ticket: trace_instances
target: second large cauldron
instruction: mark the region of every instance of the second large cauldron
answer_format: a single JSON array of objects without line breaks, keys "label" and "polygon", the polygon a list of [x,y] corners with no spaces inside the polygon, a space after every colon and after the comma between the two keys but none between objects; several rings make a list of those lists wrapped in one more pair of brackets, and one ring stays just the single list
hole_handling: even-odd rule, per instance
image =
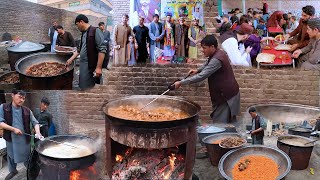
[{"label": "second large cauldron", "polygon": [[[84,169],[94,164],[96,160],[97,147],[95,147],[95,141],[89,137],[78,135],[58,135],[56,136],[51,136],[42,141],[37,142],[35,150],[31,154],[28,165],[27,176],[28,180],[36,180],[40,179],[53,180],[69,180],[70,174],[72,171]],[[72,155],[71,153],[69,157],[60,158],[54,156],[60,154],[53,154],[53,156],[43,153],[45,149],[58,145],[54,141],[63,143],[72,143],[72,145],[81,146],[85,146],[90,149],[90,152],[85,155],[79,155],[71,157]],[[53,141],[48,141],[52,139]]]},{"label": "second large cauldron", "polygon": [[[132,148],[149,149],[164,149],[174,147],[186,144],[185,155],[184,179],[190,179],[192,175],[192,172],[195,161],[196,135],[196,128],[200,106],[194,103],[182,98],[171,96],[162,96],[149,107],[144,110],[162,107],[178,109],[188,114],[187,118],[181,119],[176,119],[168,121],[156,121],[146,120],[142,121],[129,119],[123,119],[110,115],[108,111],[111,108],[128,105],[138,107],[136,108],[142,107],[158,96],[146,95],[139,95],[135,96],[124,97],[110,101],[103,106],[103,110],[105,114],[106,126],[106,162],[112,162],[114,158],[113,151],[115,142]],[[106,163],[106,172],[111,179],[113,168],[113,163]]]},{"label": "second large cauldron", "polygon": [[19,73],[20,81],[20,88],[26,90],[71,90],[72,88],[73,76],[75,63],[67,67],[65,71],[55,76],[45,77],[39,77],[28,75],[26,73],[27,68],[33,65],[45,62],[56,62],[65,64],[66,62],[71,56],[61,55],[54,53],[37,53],[35,54],[29,55],[18,60],[15,65],[15,70]]},{"label": "second large cauldron", "polygon": [[8,53],[9,61],[10,66],[12,71],[16,70],[15,69],[15,63],[21,58],[31,54],[40,52],[44,52],[45,48],[45,46],[44,45],[31,42],[27,41],[25,41],[16,45],[6,48]]}]

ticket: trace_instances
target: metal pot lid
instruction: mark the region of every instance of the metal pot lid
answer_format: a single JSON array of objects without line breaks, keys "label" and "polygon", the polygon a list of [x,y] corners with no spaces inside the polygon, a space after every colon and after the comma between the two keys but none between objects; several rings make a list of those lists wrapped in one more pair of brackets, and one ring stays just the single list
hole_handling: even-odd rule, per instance
[{"label": "metal pot lid", "polygon": [[24,41],[18,44],[14,45],[13,45],[7,48],[8,51],[15,52],[32,52],[41,50],[45,48],[45,46],[41,44],[35,43],[28,41]]},{"label": "metal pot lid", "polygon": [[207,134],[216,133],[220,133],[226,131],[226,130],[227,129],[218,127],[211,125],[207,125],[209,126],[198,126],[197,128],[197,132],[200,133],[209,133]]}]

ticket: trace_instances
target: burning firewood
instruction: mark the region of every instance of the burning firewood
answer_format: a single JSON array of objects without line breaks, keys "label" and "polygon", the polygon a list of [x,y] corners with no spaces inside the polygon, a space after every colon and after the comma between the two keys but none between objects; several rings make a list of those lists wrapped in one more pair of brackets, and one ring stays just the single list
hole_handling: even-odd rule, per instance
[{"label": "burning firewood", "polygon": [[120,173],[120,177],[118,177],[122,180],[125,180],[138,179],[141,175],[142,174],[146,173],[146,168],[139,166],[133,166],[129,167],[129,169]]}]

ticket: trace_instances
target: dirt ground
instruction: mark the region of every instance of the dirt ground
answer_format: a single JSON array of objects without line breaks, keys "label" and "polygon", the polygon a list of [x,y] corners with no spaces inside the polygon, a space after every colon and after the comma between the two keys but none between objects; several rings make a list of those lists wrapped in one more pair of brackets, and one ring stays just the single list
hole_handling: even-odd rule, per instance
[{"label": "dirt ground", "polygon": [[[313,149],[312,155],[309,163],[309,167],[307,169],[298,171],[294,170],[291,170],[288,175],[287,174],[286,180],[319,180],[320,174],[320,142],[317,142],[315,147]],[[224,179],[219,172],[218,168],[211,165],[209,160],[210,159],[207,158],[203,159],[196,159],[195,163],[194,172],[199,178],[201,180],[224,180]],[[26,175],[26,168],[21,164],[19,164],[18,167],[19,174],[15,176],[12,180],[27,180]],[[276,143],[277,139],[276,137],[265,137],[264,139],[265,145],[269,146],[276,147]],[[3,168],[1,169],[0,170],[0,180],[4,179],[8,172],[7,164],[5,163]],[[309,168],[314,168],[315,175],[311,175]],[[196,146],[198,147],[201,145],[199,144]]]}]

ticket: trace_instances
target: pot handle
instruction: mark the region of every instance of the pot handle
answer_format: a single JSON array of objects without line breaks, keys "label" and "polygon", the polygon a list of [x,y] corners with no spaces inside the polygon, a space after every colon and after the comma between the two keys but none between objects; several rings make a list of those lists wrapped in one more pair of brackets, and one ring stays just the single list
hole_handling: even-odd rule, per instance
[{"label": "pot handle", "polygon": [[101,107],[101,111],[103,111],[103,110],[105,106],[105,105],[109,103],[109,101],[105,99],[103,102],[102,106]]}]

